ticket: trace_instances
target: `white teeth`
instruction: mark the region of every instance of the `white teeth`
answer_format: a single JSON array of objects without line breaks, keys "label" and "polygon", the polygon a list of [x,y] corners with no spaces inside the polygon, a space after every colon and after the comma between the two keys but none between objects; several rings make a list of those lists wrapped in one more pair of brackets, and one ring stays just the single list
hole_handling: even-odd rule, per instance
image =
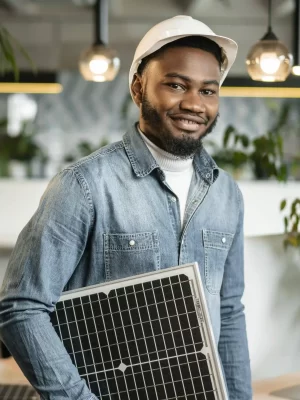
[{"label": "white teeth", "polygon": [[185,123],[192,124],[197,124],[197,122],[185,119],[181,119],[181,117],[179,120]]}]

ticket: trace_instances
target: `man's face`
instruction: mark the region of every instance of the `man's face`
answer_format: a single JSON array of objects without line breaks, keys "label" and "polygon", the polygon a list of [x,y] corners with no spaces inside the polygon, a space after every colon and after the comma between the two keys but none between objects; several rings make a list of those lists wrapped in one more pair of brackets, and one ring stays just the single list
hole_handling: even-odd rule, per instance
[{"label": "man's face", "polygon": [[198,49],[186,47],[168,48],[161,56],[150,61],[141,77],[137,77],[133,85],[133,91],[140,91],[135,97],[136,104],[140,107],[140,116],[139,123],[141,129],[148,138],[159,147],[173,154],[180,156],[189,156],[202,146],[202,140],[213,128],[217,120],[219,105],[219,96],[220,68],[217,60],[211,53]]}]

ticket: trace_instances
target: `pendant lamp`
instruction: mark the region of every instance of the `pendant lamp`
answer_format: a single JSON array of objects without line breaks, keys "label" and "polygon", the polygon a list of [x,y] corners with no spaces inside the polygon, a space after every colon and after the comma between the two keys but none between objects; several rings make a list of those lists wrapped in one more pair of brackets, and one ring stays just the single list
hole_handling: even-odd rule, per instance
[{"label": "pendant lamp", "polygon": [[294,49],[294,65],[292,69],[292,73],[295,75],[300,76],[300,0],[295,0],[295,4],[294,23],[294,41],[293,45]]},{"label": "pendant lamp", "polygon": [[289,74],[290,74],[293,62],[293,58],[286,47],[277,37],[272,31],[271,22],[271,0],[268,1],[268,31],[258,42],[253,45],[248,54],[246,61],[247,69],[250,76],[254,81],[275,82],[285,81]]},{"label": "pendant lamp", "polygon": [[120,61],[115,51],[107,47],[108,37],[108,0],[97,0],[94,7],[95,27],[95,41],[93,45],[81,54],[79,62],[79,69],[84,79],[97,82],[112,81],[116,76],[120,67]]}]

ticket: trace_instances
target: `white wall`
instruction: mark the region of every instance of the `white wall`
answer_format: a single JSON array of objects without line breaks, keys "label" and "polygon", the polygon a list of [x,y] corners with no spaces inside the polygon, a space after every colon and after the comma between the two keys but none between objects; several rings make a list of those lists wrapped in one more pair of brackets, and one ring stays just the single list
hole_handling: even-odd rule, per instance
[{"label": "white wall", "polygon": [[246,238],[245,243],[245,274],[246,288],[244,297],[248,334],[250,354],[252,366],[253,379],[260,379],[298,371],[300,370],[300,280],[300,249],[290,249],[286,252],[283,247],[283,235]]}]

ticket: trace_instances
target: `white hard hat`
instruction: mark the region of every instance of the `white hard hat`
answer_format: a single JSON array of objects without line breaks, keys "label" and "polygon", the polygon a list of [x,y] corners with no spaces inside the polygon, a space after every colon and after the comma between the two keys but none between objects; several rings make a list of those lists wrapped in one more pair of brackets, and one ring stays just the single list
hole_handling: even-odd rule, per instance
[{"label": "white hard hat", "polygon": [[132,64],[129,73],[129,87],[131,93],[131,84],[134,76],[142,59],[161,48],[163,46],[171,42],[187,36],[203,36],[210,39],[218,44],[223,49],[226,56],[225,64],[223,67],[220,85],[222,84],[236,57],[238,47],[236,42],[229,38],[217,35],[206,25],[200,21],[193,19],[191,16],[181,15],[163,21],[151,28],[145,35],[137,46]]}]

